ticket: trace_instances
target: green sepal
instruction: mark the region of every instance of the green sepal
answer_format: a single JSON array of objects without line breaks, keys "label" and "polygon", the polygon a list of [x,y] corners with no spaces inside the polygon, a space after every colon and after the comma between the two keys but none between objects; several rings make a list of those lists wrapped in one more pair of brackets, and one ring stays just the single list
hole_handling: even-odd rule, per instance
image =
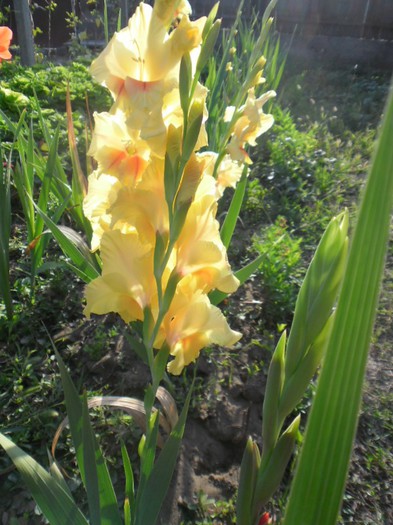
[{"label": "green sepal", "polygon": [[219,6],[219,2],[217,2],[212,8],[207,17],[204,28],[203,29],[202,36],[202,40],[204,40],[206,36],[209,32],[217,15],[218,10]]},{"label": "green sepal", "polygon": [[165,197],[170,215],[172,214],[173,201],[176,194],[177,189],[176,180],[176,169],[174,165],[171,157],[168,152],[165,155],[164,180],[165,193]]},{"label": "green sepal", "polygon": [[190,55],[189,53],[185,53],[182,57],[180,65],[179,82],[180,101],[185,121],[187,121],[189,105],[190,101],[190,92],[192,77],[192,65]]},{"label": "green sepal", "polygon": [[252,506],[254,493],[258,470],[260,465],[260,456],[257,444],[249,437],[247,441],[246,447],[244,452],[240,469],[240,474],[238,492],[236,504],[236,521],[237,525],[253,525],[253,513]]},{"label": "green sepal", "polygon": [[[148,358],[146,348],[142,341],[140,340],[139,340],[138,336],[130,334],[129,332],[125,332],[125,337],[127,341],[130,345],[132,349],[142,361],[146,364],[148,364]],[[134,328],[135,323],[136,322],[132,323],[130,328]]]},{"label": "green sepal", "polygon": [[72,230],[68,228],[56,225],[54,221],[45,214],[38,206],[34,205],[48,228],[51,232],[65,255],[70,258],[73,264],[69,264],[69,267],[73,269],[77,276],[87,283],[100,276],[99,265],[96,258],[90,253],[82,238],[76,232],[72,233]]},{"label": "green sepal", "polygon": [[[149,347],[150,338],[153,330],[154,324],[155,324],[153,315],[150,307],[146,306],[143,311],[144,315],[143,326],[143,341],[146,349],[150,348]],[[148,354],[148,359],[150,359],[150,357]]]},{"label": "green sepal", "polygon": [[286,376],[288,377],[292,375],[309,347],[324,327],[334,307],[341,284],[344,273],[347,258],[348,240],[347,234],[348,228],[348,210],[332,219],[324,233],[309,267],[297,298],[292,326],[288,340],[286,362]]},{"label": "green sepal", "polygon": [[[140,476],[135,505],[136,505],[136,515],[138,515],[140,510],[140,499],[145,489],[146,484],[150,478],[154,464],[156,454],[159,426],[159,410],[153,411],[151,410],[150,401],[148,402],[149,406],[147,406],[145,398],[145,406],[147,415],[150,414],[147,421],[147,425],[148,427],[145,435],[145,439],[143,445],[140,450],[141,463],[140,472]],[[141,447],[142,440],[141,439],[140,445]]]},{"label": "green sepal", "polygon": [[183,228],[187,215],[187,214],[193,200],[189,200],[183,202],[176,210],[174,215],[170,233],[170,243],[175,243],[178,238]]},{"label": "green sepal", "polygon": [[154,254],[154,273],[156,277],[160,275],[161,265],[165,255],[168,242],[168,236],[166,232],[162,234],[157,231],[156,234],[156,240]]},{"label": "green sepal", "polygon": [[196,71],[198,75],[206,65],[213,52],[218,36],[221,26],[221,20],[216,20],[211,27],[202,45],[201,49],[196,66]]},{"label": "green sepal", "polygon": [[200,103],[194,102],[190,109],[190,121],[189,125],[183,144],[182,156],[183,162],[187,162],[191,155],[194,151],[198,138],[201,128],[203,117],[203,108]]},{"label": "green sepal", "polygon": [[334,312],[329,318],[325,326],[310,347],[295,371],[291,377],[285,377],[285,385],[282,391],[278,410],[279,412],[278,417],[279,421],[284,421],[285,417],[291,413],[303,397],[311,380],[315,374],[319,365],[320,365],[326,350],[329,340],[334,319]]},{"label": "green sepal", "polygon": [[181,279],[181,275],[174,269],[171,273],[166,286],[161,307],[161,310],[166,313],[169,309],[175,293],[176,291],[177,285]]},{"label": "green sepal", "polygon": [[293,451],[297,435],[300,422],[300,416],[299,414],[280,437],[265,467],[261,462],[261,467],[259,471],[255,489],[253,506],[254,512],[254,520],[259,514],[260,510],[270,499],[279,486]]},{"label": "green sepal", "polygon": [[263,404],[262,421],[262,440],[263,444],[262,459],[263,464],[274,447],[277,441],[280,430],[279,423],[278,411],[281,394],[284,382],[285,360],[286,332],[284,330],[277,344],[270,363],[265,391],[265,395]]},{"label": "green sepal", "polygon": [[169,355],[170,351],[170,346],[166,343],[165,342],[161,348],[158,351],[154,359],[153,367],[155,383],[158,385],[162,378],[164,374]]}]

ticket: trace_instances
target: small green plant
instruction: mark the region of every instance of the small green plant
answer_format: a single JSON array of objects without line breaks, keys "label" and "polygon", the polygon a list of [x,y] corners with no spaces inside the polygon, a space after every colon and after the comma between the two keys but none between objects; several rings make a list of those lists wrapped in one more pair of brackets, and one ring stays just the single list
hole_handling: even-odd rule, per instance
[{"label": "small green plant", "polygon": [[202,491],[198,491],[195,498],[195,501],[186,503],[186,511],[189,516],[187,520],[180,523],[180,525],[216,525],[220,524],[231,525],[236,523],[235,508],[235,501],[231,498],[227,500],[215,500],[209,497]]},{"label": "small green plant", "polygon": [[252,240],[252,250],[262,256],[258,272],[261,278],[264,316],[267,323],[288,322],[294,307],[298,288],[302,273],[301,264],[301,239],[293,238],[288,230],[287,220],[283,217],[278,217],[275,223],[265,229],[259,234],[255,234]]}]

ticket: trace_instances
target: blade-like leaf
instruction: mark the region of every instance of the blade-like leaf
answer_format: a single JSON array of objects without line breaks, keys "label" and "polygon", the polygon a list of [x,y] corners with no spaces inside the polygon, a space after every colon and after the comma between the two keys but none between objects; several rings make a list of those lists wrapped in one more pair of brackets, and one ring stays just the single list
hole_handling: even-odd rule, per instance
[{"label": "blade-like leaf", "polygon": [[[0,161],[0,297],[3,298],[6,309],[8,320],[11,320],[13,315],[13,307],[11,293],[9,270],[9,241],[11,233],[11,204],[10,181],[10,170],[9,165],[4,170],[3,165]],[[0,146],[0,159],[2,159],[2,150]]]},{"label": "blade-like leaf", "polygon": [[86,481],[86,489],[89,508],[89,516],[91,525],[101,525],[101,512],[98,475],[97,471],[94,436],[91,425],[88,410],[86,393],[83,397],[82,408],[82,435],[84,462]]},{"label": "blade-like leaf", "polygon": [[76,202],[82,202],[83,199],[87,192],[87,180],[81,167],[73,122],[71,100],[69,85],[67,85],[66,98],[67,125],[68,131],[68,137],[70,154],[73,168],[73,178],[72,182],[73,188],[73,192]]},{"label": "blade-like leaf", "polygon": [[[58,149],[59,127],[57,127],[49,153],[45,169],[42,178],[42,183],[38,203],[38,207],[45,213],[47,213],[52,176],[53,175]],[[34,228],[34,238],[40,238],[32,253],[31,276],[33,282],[37,272],[37,270],[41,263],[43,254],[49,241],[49,236],[41,236],[44,226],[44,222],[42,218],[39,214],[36,214]]]},{"label": "blade-like leaf", "polygon": [[383,125],[362,201],[350,251],[349,258],[330,339],[308,424],[297,470],[293,483],[284,521],[285,525],[333,525],[337,522],[358,418],[364,375],[387,244],[390,219],[393,201],[393,89],[391,89]]},{"label": "blade-like leaf", "polygon": [[175,466],[183,435],[190,401],[193,388],[191,387],[189,391],[183,408],[178,421],[174,429],[165,444],[153,468],[138,502],[135,525],[155,525],[172,477]]},{"label": "blade-like leaf", "polygon": [[[258,256],[244,267],[234,272],[234,274],[239,281],[241,286],[253,273],[255,273],[261,264],[263,259],[267,255],[262,254]],[[209,298],[212,304],[216,305],[223,301],[229,294],[222,292],[218,290],[214,290],[209,294]]]},{"label": "blade-like leaf", "polygon": [[124,521],[125,525],[130,525],[134,522],[135,510],[134,485],[134,480],[133,471],[130,459],[128,453],[127,449],[124,443],[122,441],[121,448],[123,464],[125,475],[126,482],[125,491],[124,514]]},{"label": "blade-like leaf", "polygon": [[[82,424],[83,418],[83,410],[81,401],[69,374],[57,350],[54,348],[60,371],[65,398],[71,433],[76,453],[78,464],[83,481],[86,487],[86,470],[85,459]],[[99,487],[101,511],[101,525],[121,525],[122,522],[118,508],[116,497],[106,464],[96,440],[94,438],[95,458]]]},{"label": "blade-like leaf", "polygon": [[247,183],[247,173],[248,167],[244,166],[243,172],[240,180],[237,186],[234,194],[228,211],[220,231],[221,238],[223,243],[227,249],[232,238],[233,233],[235,229],[238,218],[243,201],[246,189]]},{"label": "blade-like leaf", "polygon": [[[70,240],[71,235],[68,228],[58,226],[41,210],[36,205],[37,212],[43,219],[45,223],[57,241],[64,254],[71,259],[75,266],[73,267],[78,276],[87,283],[96,278],[100,275],[95,265],[91,254],[81,247],[86,244],[82,241],[80,243],[81,238],[75,231],[72,236],[72,240]],[[75,242],[78,237],[79,242]]]},{"label": "blade-like leaf", "polygon": [[87,525],[89,523],[78,508],[73,500],[70,496],[56,480],[40,465],[31,457],[4,435],[0,433],[0,444],[4,449],[15,465],[33,496],[37,504],[51,525],[62,525],[66,524],[79,525]]}]

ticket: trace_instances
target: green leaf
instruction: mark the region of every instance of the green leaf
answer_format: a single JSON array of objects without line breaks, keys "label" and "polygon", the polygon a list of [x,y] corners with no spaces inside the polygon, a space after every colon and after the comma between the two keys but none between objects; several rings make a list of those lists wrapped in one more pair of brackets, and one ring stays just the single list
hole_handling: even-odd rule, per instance
[{"label": "green leaf", "polygon": [[234,193],[230,206],[220,231],[221,238],[223,243],[227,249],[232,238],[233,233],[235,229],[241,208],[243,202],[247,184],[247,166],[244,166],[242,175]]},{"label": "green leaf", "polygon": [[[78,465],[81,474],[82,480],[87,490],[87,478],[91,474],[86,472],[90,467],[85,464],[86,454],[83,447],[90,445],[84,442],[85,433],[83,430],[84,421],[83,406],[75,387],[59,353],[54,349],[60,371],[69,422],[73,443],[75,448]],[[98,444],[93,437],[94,449],[94,453],[99,486],[101,517],[101,525],[121,525],[122,522],[118,508],[116,497],[106,464]]]},{"label": "green leaf", "polygon": [[[10,284],[9,267],[9,241],[11,233],[11,204],[10,181],[10,169],[8,165],[4,170],[3,165],[0,161],[0,297],[3,298],[6,309],[8,321],[11,321],[13,314],[13,308]],[[0,159],[3,158],[1,146],[0,147]]]},{"label": "green leaf", "polygon": [[185,404],[175,427],[168,438],[153,468],[138,502],[135,525],[155,525],[172,477],[181,443],[184,431],[188,410],[193,388],[193,384],[187,395]]},{"label": "green leaf", "polygon": [[303,446],[289,499],[284,521],[284,525],[298,525],[300,518],[302,525],[336,525],[342,499],[357,424],[368,352],[387,246],[393,199],[393,90],[391,86],[383,124],[362,200],[332,331],[307,427]]},{"label": "green leaf", "polygon": [[[241,286],[252,274],[256,272],[266,254],[262,254],[258,256],[244,267],[234,272],[234,274],[239,281]],[[223,301],[229,294],[222,292],[218,290],[215,290],[209,293],[209,298],[212,304],[216,305]]]},{"label": "green leaf", "polygon": [[124,443],[122,441],[121,446],[122,457],[126,483],[125,490],[124,513],[124,521],[125,525],[130,525],[134,522],[135,514],[134,479],[132,465],[128,453],[127,449]]},{"label": "green leaf", "polygon": [[[58,149],[59,131],[59,127],[57,127],[49,153],[47,162],[45,167],[45,171],[43,175],[40,193],[38,201],[38,207],[45,213],[47,213],[52,176],[54,172]],[[44,222],[42,218],[39,214],[35,214],[34,235],[35,238],[40,238],[32,252],[31,279],[34,281],[38,268],[42,261],[42,257],[48,243],[49,238],[46,236],[41,237],[44,226]]]},{"label": "green leaf", "polygon": [[88,413],[87,397],[85,393],[83,397],[82,408],[82,431],[83,453],[83,459],[85,470],[85,481],[89,510],[89,516],[91,525],[101,525],[101,514],[99,488],[95,449],[96,445]]},{"label": "green leaf", "polygon": [[43,219],[45,223],[57,241],[64,254],[71,259],[75,266],[72,267],[77,275],[87,283],[100,276],[100,274],[96,267],[94,259],[83,240],[77,233],[69,228],[57,226],[45,213],[36,206],[37,212]]},{"label": "green leaf", "polygon": [[30,456],[17,446],[8,438],[4,435],[0,433],[0,444],[9,456],[20,473],[40,509],[51,525],[63,525],[70,522],[74,525],[87,525],[89,523],[78,508],[73,500],[70,496],[56,480],[40,465]]}]

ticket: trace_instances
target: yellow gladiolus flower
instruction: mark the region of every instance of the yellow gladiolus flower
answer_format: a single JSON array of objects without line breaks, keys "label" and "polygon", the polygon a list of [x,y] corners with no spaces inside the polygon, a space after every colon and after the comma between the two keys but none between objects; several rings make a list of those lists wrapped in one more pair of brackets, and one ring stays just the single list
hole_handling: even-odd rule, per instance
[{"label": "yellow gladiolus flower", "polygon": [[119,96],[125,80],[128,78],[141,83],[139,89],[147,92],[157,86],[148,84],[163,80],[172,69],[178,65],[183,54],[200,45],[201,41],[203,28],[206,18],[204,17],[194,22],[190,22],[187,15],[183,17],[178,27],[168,34],[166,26],[149,5],[142,2],[137,8],[134,15],[130,19],[127,27],[116,33],[106,48],[92,64],[91,69],[92,75],[111,90],[115,98]]},{"label": "yellow gladiolus flower", "polygon": [[[165,135],[167,127],[171,122],[164,122],[164,113],[168,116],[173,113],[173,95],[165,100],[166,95],[178,90],[179,66],[183,54],[199,48],[206,18],[202,18],[191,23],[187,15],[183,16],[179,24],[172,32],[168,33],[166,25],[149,4],[141,3],[137,8],[127,27],[115,34],[106,48],[92,64],[90,73],[101,83],[109,88],[115,100],[114,109],[122,109],[127,115],[126,123],[128,127],[139,131],[142,139],[148,141],[149,146],[157,156],[165,156]],[[180,101],[177,93],[177,107],[176,112],[180,111]],[[168,103],[171,107],[165,108]]]},{"label": "yellow gladiolus flower", "polygon": [[193,279],[187,279],[179,285],[169,310],[164,320],[160,340],[164,339],[170,347],[170,354],[175,357],[167,366],[169,372],[175,375],[179,375],[185,366],[196,360],[202,348],[210,344],[218,344],[224,346],[233,346],[241,337],[241,333],[231,330],[225,318],[219,309],[211,304],[207,296],[199,290],[195,291]]},{"label": "yellow gladiolus flower", "polygon": [[[225,155],[218,166],[216,173],[216,198],[218,199],[223,196],[224,190],[228,187],[235,188],[242,175],[243,166],[239,162],[232,160],[229,155]],[[212,176],[213,174],[215,164],[218,158],[218,153],[208,151],[195,154],[200,158],[204,159],[206,164],[205,174]]]},{"label": "yellow gladiolus flower", "polygon": [[148,163],[150,156],[150,150],[145,141],[141,140],[138,131],[128,129],[125,122],[125,116],[121,111],[114,114],[104,112],[94,114],[95,122],[95,128],[88,154],[92,156],[97,162],[100,171],[119,178],[126,185],[135,185],[142,175]]},{"label": "yellow gladiolus flower", "polygon": [[[232,137],[228,146],[227,150],[232,159],[241,162],[252,163],[250,158],[244,148],[246,144],[256,146],[256,138],[268,130],[274,124],[274,119],[272,115],[263,113],[263,106],[268,100],[277,94],[273,91],[268,91],[256,100],[253,88],[248,91],[248,96],[245,105],[239,109],[239,116],[234,125]],[[234,113],[234,108],[227,108],[225,118],[226,121],[231,121]]]},{"label": "yellow gladiolus flower", "polygon": [[143,311],[145,307],[152,305],[156,299],[156,288],[153,270],[153,250],[151,246],[141,243],[136,234],[123,234],[117,230],[104,232],[101,242],[101,255],[103,263],[103,270],[102,275],[87,285],[86,290],[86,297],[87,303],[84,313],[89,317],[91,313],[98,314],[105,314],[111,312],[117,312],[126,323],[136,320],[143,320]]}]

